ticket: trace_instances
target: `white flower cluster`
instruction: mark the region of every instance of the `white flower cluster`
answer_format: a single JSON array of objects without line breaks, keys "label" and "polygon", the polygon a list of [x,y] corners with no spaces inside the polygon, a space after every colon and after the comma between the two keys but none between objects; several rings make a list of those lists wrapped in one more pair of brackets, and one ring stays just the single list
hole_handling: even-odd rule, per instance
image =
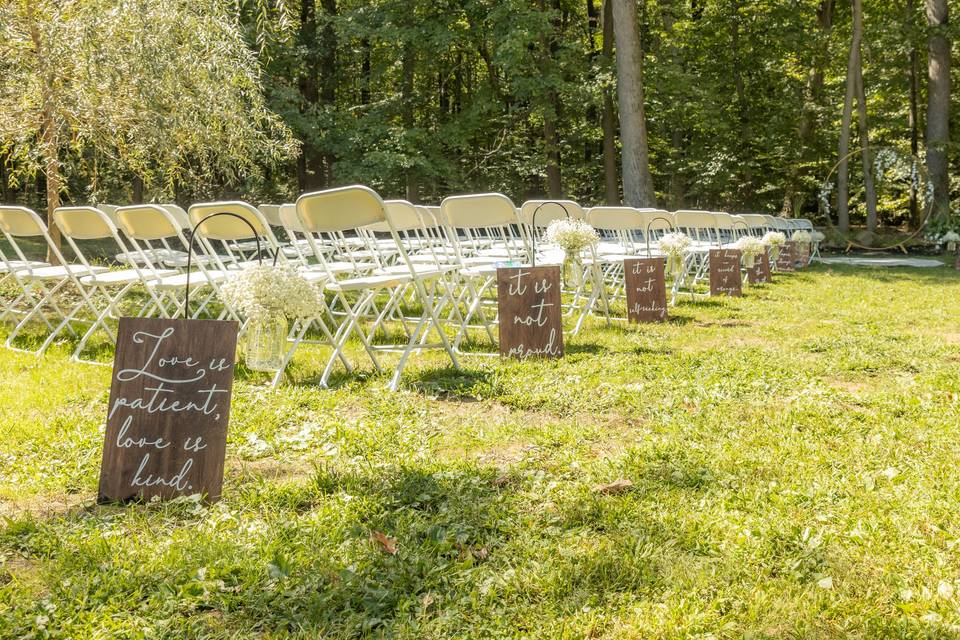
[{"label": "white flower cluster", "polygon": [[750,258],[758,256],[764,253],[768,246],[762,242],[762,240],[754,236],[744,236],[735,243],[736,248],[740,250],[744,257]]},{"label": "white flower cluster", "polygon": [[585,221],[568,219],[559,219],[551,222],[547,228],[546,237],[549,242],[559,245],[568,255],[577,254],[583,249],[589,247],[595,247],[599,242],[599,236],[595,229]]},{"label": "white flower cluster", "polygon": [[664,254],[671,257],[680,257],[682,258],[692,243],[691,239],[685,234],[681,232],[674,232],[665,235],[660,239],[659,244],[660,251]]},{"label": "white flower cluster", "polygon": [[956,232],[951,230],[944,234],[942,238],[941,237],[941,242],[947,243],[950,242],[960,242],[960,235]]},{"label": "white flower cluster", "polygon": [[321,290],[313,286],[294,269],[288,266],[258,265],[239,272],[222,285],[221,291],[224,302],[232,307],[245,317],[256,320],[263,320],[271,316],[281,314],[289,318],[307,318],[317,314],[322,309],[323,299]]},{"label": "white flower cluster", "polygon": [[792,235],[791,239],[795,242],[802,244],[808,244],[812,242],[812,236],[809,231],[801,230],[796,230]]},{"label": "white flower cluster", "polygon": [[765,244],[772,247],[782,247],[786,242],[786,237],[784,233],[776,231],[770,231],[765,234],[761,240]]},{"label": "white flower cluster", "polygon": [[826,235],[819,231],[813,231],[811,234],[811,238],[813,243],[820,243],[826,239]]}]

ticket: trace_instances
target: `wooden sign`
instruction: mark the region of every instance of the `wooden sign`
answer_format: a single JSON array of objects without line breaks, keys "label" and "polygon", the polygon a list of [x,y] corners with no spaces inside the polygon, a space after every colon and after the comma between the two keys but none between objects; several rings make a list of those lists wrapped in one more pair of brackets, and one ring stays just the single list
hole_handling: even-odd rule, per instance
[{"label": "wooden sign", "polygon": [[221,498],[226,441],[238,330],[238,323],[230,321],[121,318],[119,323],[98,497],[100,503],[145,500],[158,496],[164,500],[183,495],[202,494],[210,503]]},{"label": "wooden sign", "polygon": [[711,249],[709,255],[710,279],[710,295],[742,296],[741,266],[741,250],[729,249]]},{"label": "wooden sign", "polygon": [[787,241],[781,248],[781,249],[776,262],[777,271],[788,271],[786,272],[794,271],[794,265],[795,243],[792,241]]},{"label": "wooden sign", "polygon": [[646,258],[642,259],[624,259],[624,272],[627,308],[627,317],[630,322],[640,323],[651,322],[664,322],[667,318],[667,305],[665,271],[665,264],[663,258]]},{"label": "wooden sign", "polygon": [[750,284],[763,284],[772,282],[769,257],[767,251],[756,256],[753,267],[747,268],[748,280]]},{"label": "wooden sign", "polygon": [[563,357],[563,340],[560,271],[560,266],[543,266],[539,267],[507,267],[497,268],[500,356],[522,359],[533,357]]}]

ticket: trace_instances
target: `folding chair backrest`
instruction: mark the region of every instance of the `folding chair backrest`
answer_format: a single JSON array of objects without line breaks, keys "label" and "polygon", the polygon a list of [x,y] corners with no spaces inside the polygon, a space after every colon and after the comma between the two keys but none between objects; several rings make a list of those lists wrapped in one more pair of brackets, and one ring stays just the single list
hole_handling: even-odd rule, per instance
[{"label": "folding chair backrest", "polygon": [[181,229],[190,230],[192,227],[189,216],[185,210],[178,205],[173,203],[166,203],[160,205],[172,215]]},{"label": "folding chair backrest", "polygon": [[448,225],[456,229],[478,229],[511,226],[518,226],[520,222],[516,207],[507,196],[497,193],[487,193],[483,194],[451,196],[444,199],[441,204],[441,209]]},{"label": "folding chair backrest", "polygon": [[389,200],[384,203],[389,222],[387,220],[367,227],[373,231],[382,233],[390,231],[390,225],[398,232],[425,231],[423,217],[414,204],[404,200]]},{"label": "folding chair backrest", "polygon": [[80,206],[76,207],[60,207],[54,211],[53,216],[56,225],[67,238],[77,240],[84,240],[110,238],[116,233],[117,229],[108,215],[98,208],[87,206]]},{"label": "folding chair backrest", "polygon": [[0,206],[0,229],[5,233],[15,237],[27,237],[44,236],[47,232],[46,226],[38,215],[33,211],[25,207],[15,206]]},{"label": "folding chair backrest", "polygon": [[761,214],[739,214],[739,217],[744,220],[753,235],[762,235],[765,233],[769,226],[765,216]]},{"label": "folding chair backrest", "polygon": [[631,207],[613,206],[601,206],[591,208],[587,214],[587,222],[597,230],[606,231],[626,231],[643,230],[643,216],[638,210]]},{"label": "folding chair backrest", "polygon": [[300,195],[296,203],[296,211],[304,229],[312,233],[323,233],[352,230],[386,221],[384,202],[376,192],[365,186],[355,185]]},{"label": "folding chair backrest", "polygon": [[565,219],[568,215],[572,219],[586,220],[586,212],[578,203],[570,200],[528,200],[521,205],[520,212],[520,219],[526,226],[532,226],[534,222],[533,217],[536,211],[536,223],[538,227],[546,227],[551,222],[558,219]]},{"label": "folding chair backrest", "polygon": [[718,238],[718,233],[716,219],[713,213],[703,211],[681,210],[675,213],[676,226],[688,235],[696,240],[703,242],[717,242]]},{"label": "folding chair backrest", "polygon": [[158,205],[147,204],[127,206],[117,209],[116,214],[119,226],[128,237],[143,241],[158,240],[181,236],[181,227],[179,222],[166,205]]},{"label": "folding chair backrest", "polygon": [[[225,241],[233,241],[254,238],[256,234],[267,239],[274,237],[266,220],[259,210],[247,203],[239,201],[226,201],[224,202],[201,203],[192,205],[188,212],[191,222],[194,227],[207,218],[219,213],[231,213],[247,221],[249,225],[231,216],[221,216],[207,222],[198,229],[199,234],[209,239]],[[251,230],[251,224],[256,233]]]},{"label": "folding chair backrest", "polygon": [[268,204],[261,204],[257,206],[257,208],[271,226],[278,227],[283,227],[280,217],[280,209],[282,205]]},{"label": "folding chair backrest", "polygon": [[50,236],[46,225],[37,213],[25,207],[15,206],[0,206],[0,229],[14,253],[20,261],[30,261],[17,241],[17,238],[25,238],[42,237],[46,245],[46,250],[53,254],[60,263],[66,262],[62,254]]}]

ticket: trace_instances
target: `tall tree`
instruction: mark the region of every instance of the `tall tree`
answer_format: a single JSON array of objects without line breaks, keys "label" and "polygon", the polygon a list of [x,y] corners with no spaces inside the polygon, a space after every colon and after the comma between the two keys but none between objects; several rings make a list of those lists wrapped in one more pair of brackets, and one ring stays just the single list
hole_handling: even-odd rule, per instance
[{"label": "tall tree", "polygon": [[[612,206],[620,204],[620,193],[616,157],[616,118],[613,101],[612,89],[609,83],[605,83],[602,92],[602,99],[601,124],[603,139],[603,156],[605,195],[606,204]],[[604,0],[603,4],[602,25],[602,61],[606,69],[611,69],[613,65],[613,46],[614,42],[612,8],[612,0]]]},{"label": "tall tree", "polygon": [[948,166],[947,155],[949,142],[950,76],[951,46],[947,35],[948,19],[948,0],[926,0],[926,10],[928,30],[928,90],[926,144],[927,148],[926,157],[929,178],[933,187],[933,211],[936,218],[945,219],[950,211]]},{"label": "tall tree", "polygon": [[653,207],[656,203],[654,188],[649,166],[649,156],[642,74],[642,57],[637,18],[636,0],[609,0],[612,4],[613,21],[616,44],[617,84],[622,152],[622,165],[624,200],[627,205],[637,207]]},{"label": "tall tree", "polygon": [[852,0],[853,17],[852,34],[847,70],[846,87],[839,146],[838,187],[838,226],[843,233],[849,231],[849,143],[851,132],[853,103],[855,99],[858,104],[858,120],[861,154],[865,183],[868,229],[874,231],[877,222],[876,198],[869,152],[869,142],[865,93],[863,85],[862,66],[863,15],[862,0]]},{"label": "tall tree", "polygon": [[8,147],[19,162],[17,171],[31,175],[40,170],[45,178],[48,221],[60,203],[65,183],[64,158],[80,149],[111,157],[122,170],[167,193],[191,176],[202,182],[219,176],[258,172],[260,166],[290,158],[296,147],[286,127],[265,107],[260,88],[258,63],[243,39],[233,6],[226,0],[173,0],[161,3],[144,0],[16,0],[0,4],[0,60],[5,60],[5,77],[0,86],[0,147]]}]

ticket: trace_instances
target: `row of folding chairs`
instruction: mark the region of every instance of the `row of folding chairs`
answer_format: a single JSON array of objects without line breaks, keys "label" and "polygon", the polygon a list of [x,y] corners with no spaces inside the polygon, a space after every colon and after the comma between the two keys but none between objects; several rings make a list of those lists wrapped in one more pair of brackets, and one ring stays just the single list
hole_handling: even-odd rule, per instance
[{"label": "row of folding chairs", "polygon": [[[688,268],[694,280],[702,270],[703,256],[713,246],[727,246],[745,234],[758,235],[802,223],[759,215],[605,207],[584,208],[572,201],[529,201],[518,207],[503,194],[482,194],[448,197],[438,207],[414,205],[403,200],[384,201],[370,188],[353,186],[302,195],[294,204],[252,206],[242,202],[199,203],[185,211],[175,205],[92,206],[59,208],[52,217],[72,254],[70,261],[54,243],[41,217],[24,207],[0,207],[0,224],[8,249],[0,253],[0,284],[6,282],[15,293],[4,298],[0,318],[15,321],[5,345],[17,349],[17,337],[31,323],[46,327],[43,341],[33,351],[41,354],[63,333],[80,338],[72,356],[80,360],[88,341],[101,330],[113,340],[112,321],[121,315],[213,317],[247,321],[218,295],[220,285],[232,274],[266,257],[290,264],[327,293],[326,302],[314,317],[302,319],[292,325],[282,369],[274,378],[275,385],[301,344],[321,342],[331,349],[318,382],[325,387],[338,361],[349,373],[355,366],[345,347],[355,337],[376,370],[383,371],[383,351],[400,353],[390,384],[395,389],[410,355],[425,349],[442,349],[457,368],[463,345],[476,332],[495,343],[496,311],[493,289],[498,265],[561,261],[563,256],[546,243],[545,230],[551,221],[564,217],[588,220],[603,237],[599,246],[580,257],[583,274],[577,289],[569,291],[568,313],[578,314],[575,332],[603,301],[603,314],[610,316],[606,290],[622,285],[622,259],[633,256],[661,256],[656,243],[664,233],[680,229],[695,239]],[[104,243],[112,244],[113,267],[89,256],[91,240],[100,254]],[[36,256],[38,246],[49,250],[58,264],[49,264]],[[187,281],[198,293],[191,308],[186,308]],[[192,242],[194,252],[189,273],[187,254]],[[70,298],[60,295],[69,289],[79,294]],[[32,239],[33,254],[24,243]]]}]

